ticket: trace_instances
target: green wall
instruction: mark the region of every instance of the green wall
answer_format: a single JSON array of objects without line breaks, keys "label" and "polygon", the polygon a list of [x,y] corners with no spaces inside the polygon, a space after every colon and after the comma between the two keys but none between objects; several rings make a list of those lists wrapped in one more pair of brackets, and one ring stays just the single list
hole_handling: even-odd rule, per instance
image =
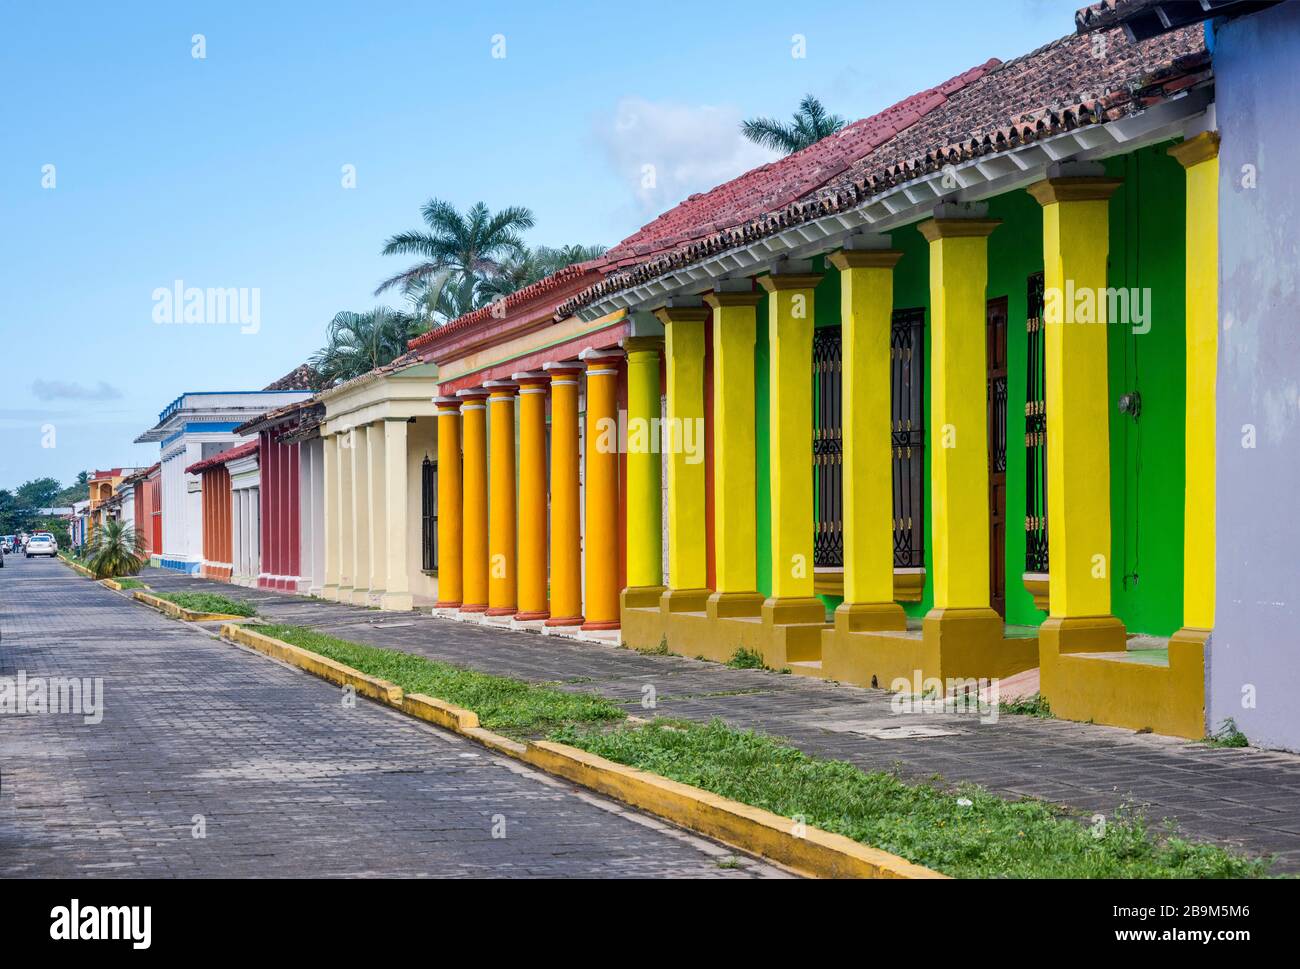
[{"label": "green wall", "polygon": [[[1167,636],[1182,624],[1183,415],[1185,402],[1184,291],[1184,180],[1180,165],[1165,155],[1163,144],[1108,161],[1107,173],[1126,180],[1110,204],[1110,285],[1151,289],[1151,331],[1141,334],[1121,325],[1109,330],[1109,404],[1111,449],[1113,612],[1133,631]],[[989,199],[989,215],[1004,222],[990,237],[988,298],[1008,297],[1008,443],[1006,489],[1007,623],[1037,626],[1045,617],[1024,587],[1025,431],[1027,279],[1043,268],[1041,207],[1023,190]],[[770,486],[767,307],[765,295],[758,307],[756,370],[758,587],[765,596],[771,593]],[[904,253],[894,275],[894,308],[929,307],[929,246],[912,225],[891,233],[892,246]],[[815,326],[840,324],[839,274],[831,269],[815,292]],[[925,532],[926,584],[921,602],[903,604],[908,615],[921,618],[933,605],[933,553],[930,527]],[[925,366],[927,422],[925,513],[927,524],[932,520],[930,478],[930,339],[927,319]],[[1137,424],[1114,407],[1121,393],[1140,390],[1144,408]],[[840,600],[823,596],[830,609]],[[813,268],[824,271],[822,259]]]}]

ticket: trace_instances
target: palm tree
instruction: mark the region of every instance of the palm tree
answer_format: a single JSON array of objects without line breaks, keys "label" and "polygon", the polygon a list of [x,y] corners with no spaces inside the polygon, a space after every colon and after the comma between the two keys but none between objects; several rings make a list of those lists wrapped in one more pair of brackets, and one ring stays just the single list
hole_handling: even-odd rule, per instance
[{"label": "palm tree", "polygon": [[111,578],[137,574],[149,557],[144,534],[116,519],[109,519],[103,526],[96,529],[86,550],[88,567],[96,579]]},{"label": "palm tree", "polygon": [[407,342],[424,329],[415,315],[385,306],[381,306],[363,313],[345,311],[337,313],[329,325],[327,345],[311,357],[310,363],[320,375],[325,386],[332,386],[389,363],[407,351]]},{"label": "palm tree", "polygon": [[519,233],[534,227],[534,216],[527,207],[510,206],[493,214],[483,202],[476,203],[463,216],[451,203],[431,198],[422,207],[421,214],[428,230],[412,230],[392,236],[381,251],[385,255],[415,255],[423,261],[383,281],[376,290],[375,296],[395,286],[407,291],[415,284],[432,279],[440,270],[451,270],[453,282],[461,289],[460,299],[478,303],[476,289],[481,279],[498,274],[502,260],[521,254],[527,249]]},{"label": "palm tree", "polygon": [[829,115],[819,100],[811,94],[804,97],[790,124],[767,118],[748,119],[741,122],[741,133],[754,143],[789,155],[801,150],[842,129],[846,123],[839,115]]}]

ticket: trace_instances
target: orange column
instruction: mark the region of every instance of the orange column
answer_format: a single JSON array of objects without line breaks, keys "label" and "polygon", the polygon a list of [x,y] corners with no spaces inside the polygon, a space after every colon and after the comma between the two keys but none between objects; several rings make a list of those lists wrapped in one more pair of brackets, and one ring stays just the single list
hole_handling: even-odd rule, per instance
[{"label": "orange column", "polygon": [[585,441],[585,563],[586,621],[583,630],[617,629],[620,625],[619,602],[619,505],[618,364],[622,357],[622,351],[588,350],[582,356],[587,366]]},{"label": "orange column", "polygon": [[579,414],[578,391],[582,364],[574,361],[547,362],[543,368],[551,377],[551,478],[550,607],[551,616],[545,624],[552,627],[580,625],[585,621],[582,610],[580,485],[579,464]]},{"label": "orange column", "polygon": [[488,528],[486,410],[487,392],[481,388],[458,391],[461,400],[463,461],[462,501],[464,510],[462,540],[463,597],[461,612],[485,612],[488,606]]},{"label": "orange column", "polygon": [[462,601],[462,506],[461,429],[460,400],[455,397],[439,397],[434,400],[437,408],[438,486],[438,599],[435,607],[442,609],[460,608]]},{"label": "orange column", "polygon": [[543,372],[524,372],[511,375],[519,385],[519,478],[518,501],[518,612],[514,618],[521,621],[545,620],[549,617],[547,602],[547,509],[546,454],[546,407],[549,376]]}]

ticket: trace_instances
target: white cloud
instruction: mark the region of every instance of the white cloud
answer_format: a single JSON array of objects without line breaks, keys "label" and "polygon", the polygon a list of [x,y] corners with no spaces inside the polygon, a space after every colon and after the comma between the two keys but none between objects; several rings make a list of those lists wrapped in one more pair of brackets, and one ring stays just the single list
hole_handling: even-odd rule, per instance
[{"label": "white cloud", "polygon": [[747,141],[740,132],[741,114],[737,108],[650,101],[639,97],[625,97],[617,103],[613,117],[603,117],[596,121],[596,137],[609,163],[626,185],[640,214],[657,215],[694,193],[704,191],[781,156]]},{"label": "white cloud", "polygon": [[46,401],[60,399],[99,401],[118,399],[122,396],[121,391],[102,380],[94,388],[70,381],[48,380],[37,379],[32,385],[32,391],[38,399]]}]

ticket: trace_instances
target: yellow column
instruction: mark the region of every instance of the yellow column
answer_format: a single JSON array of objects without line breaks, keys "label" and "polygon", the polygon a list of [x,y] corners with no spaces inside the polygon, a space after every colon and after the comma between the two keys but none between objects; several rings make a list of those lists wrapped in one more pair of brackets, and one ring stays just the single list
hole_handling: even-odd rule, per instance
[{"label": "yellow column", "polygon": [[579,474],[579,421],[578,384],[583,365],[575,361],[545,363],[544,370],[551,376],[551,493],[550,618],[545,622],[548,627],[581,625],[585,620],[582,613],[581,548],[581,524]]},{"label": "yellow column", "polygon": [[759,616],[764,598],[757,592],[755,377],[756,307],[762,295],[751,291],[709,293],[704,299],[713,309],[712,333],[713,355],[713,421],[714,537],[716,590],[710,598],[709,613],[714,616]]},{"label": "yellow column", "polygon": [[1184,552],[1184,624],[1172,639],[1204,644],[1215,621],[1216,494],[1216,451],[1215,444],[1218,306],[1218,133],[1205,131],[1168,151],[1186,168],[1186,383]]},{"label": "yellow column", "polygon": [[438,599],[435,607],[441,609],[458,609],[462,603],[463,588],[462,557],[463,552],[462,505],[461,431],[460,401],[457,397],[442,396],[435,399],[437,410],[438,483]]},{"label": "yellow column", "polygon": [[763,606],[764,617],[778,623],[823,621],[825,616],[824,603],[814,595],[813,537],[814,521],[812,454],[812,341],[814,322],[814,291],[820,276],[793,273],[762,276],[758,281],[768,292],[769,388],[772,572],[772,597]]},{"label": "yellow column", "polygon": [[[1036,183],[1028,189],[1044,208],[1044,295],[1050,613],[1040,630],[1040,643],[1063,652],[1125,649],[1124,625],[1110,614],[1111,558],[1108,371],[1106,302],[1109,198],[1121,183],[1116,179],[1065,176]],[[1081,315],[1086,304],[1075,305],[1077,296],[1090,297],[1092,316]]]},{"label": "yellow column", "polygon": [[464,508],[462,541],[463,595],[462,612],[484,612],[488,607],[489,584],[486,425],[486,392],[480,388],[457,392],[461,402],[463,445],[463,475],[462,496]]},{"label": "yellow column", "polygon": [[513,381],[495,380],[484,384],[490,393],[488,405],[490,464],[489,469],[490,504],[489,513],[489,575],[487,615],[492,617],[513,616],[517,610],[516,559],[516,476],[515,397],[517,386]]},{"label": "yellow column", "polygon": [[998,220],[970,218],[937,218],[917,226],[930,245],[931,349],[931,426],[932,538],[934,573],[934,608],[927,620],[998,618],[990,606],[989,542],[990,538],[987,421],[986,325],[987,237],[998,225]]},{"label": "yellow column", "polygon": [[660,362],[663,339],[656,336],[629,337],[623,344],[628,363],[627,480],[627,588],[623,595],[624,607],[657,606],[664,589],[663,584],[661,495]]},{"label": "yellow column", "polygon": [[619,495],[618,372],[622,351],[584,351],[582,356],[587,367],[585,441],[585,558],[584,567],[586,620],[583,630],[616,630],[620,626]]},{"label": "yellow column", "polygon": [[340,550],[339,545],[340,525],[338,516],[339,494],[338,466],[339,462],[338,434],[323,434],[322,439],[323,473],[323,491],[322,495],[324,526],[324,575],[321,596],[327,599],[338,599]]},{"label": "yellow column", "polygon": [[893,599],[893,506],[892,459],[889,429],[891,422],[891,323],[893,304],[893,269],[903,254],[895,250],[844,250],[830,256],[830,262],[840,271],[842,344],[842,423],[844,574],[844,601],[836,610],[836,626],[851,630],[897,630],[906,628],[905,612]]},{"label": "yellow column", "polygon": [[359,432],[354,428],[345,426],[339,434],[339,493],[338,516],[340,563],[340,573],[338,593],[338,601],[351,603],[355,578],[355,533],[352,526],[354,497],[353,492],[354,453]]},{"label": "yellow column", "polygon": [[519,385],[519,462],[518,611],[514,618],[520,621],[546,620],[549,616],[547,601],[547,494],[546,471],[546,411],[548,375],[537,372],[522,372],[511,376]]},{"label": "yellow column", "polygon": [[391,610],[410,610],[414,604],[410,589],[408,551],[408,536],[412,534],[412,525],[408,520],[408,422],[404,417],[382,421],[384,444],[383,456],[384,468],[385,539],[383,545],[386,557],[384,593],[380,601],[380,608]]},{"label": "yellow column", "polygon": [[[668,590],[662,599],[671,611],[704,611],[709,592],[707,588],[705,465],[703,459],[704,399],[703,395],[704,327],[710,312],[706,307],[664,307],[655,312],[665,327],[666,395],[666,421],[663,446],[667,454],[668,530]],[[698,448],[698,459],[689,452]]]}]

